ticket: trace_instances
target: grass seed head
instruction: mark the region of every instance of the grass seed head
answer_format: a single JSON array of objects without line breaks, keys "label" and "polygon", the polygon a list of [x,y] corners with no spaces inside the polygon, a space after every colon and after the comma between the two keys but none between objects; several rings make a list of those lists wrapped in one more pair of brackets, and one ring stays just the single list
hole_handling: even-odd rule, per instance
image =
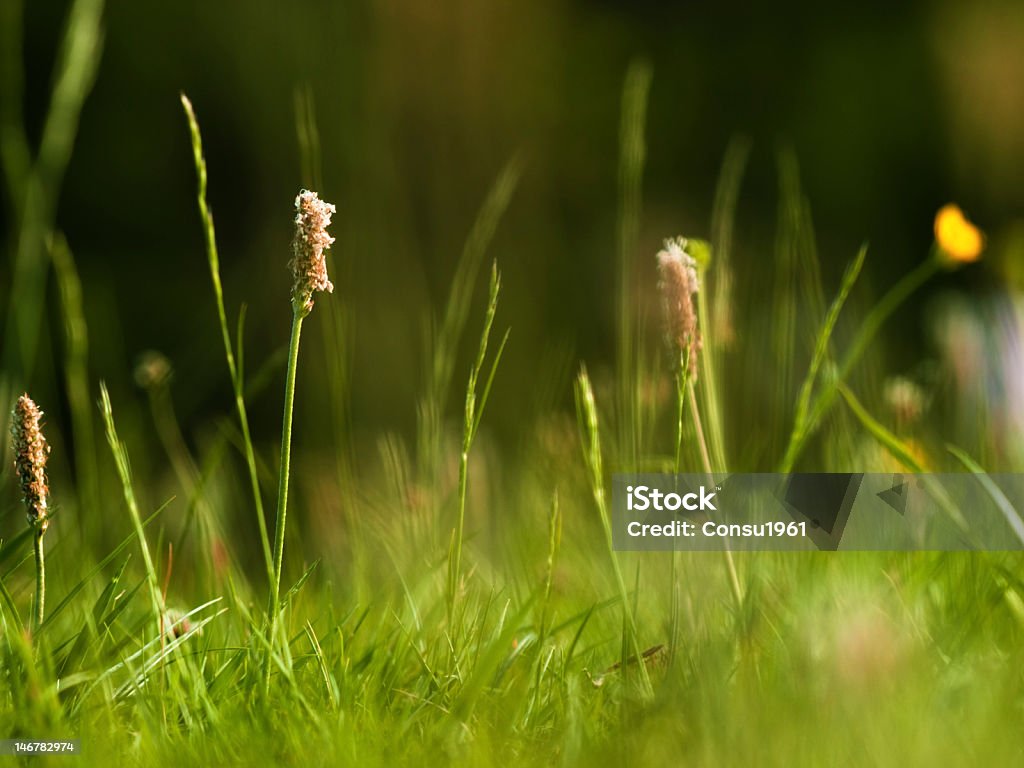
[{"label": "grass seed head", "polygon": [[919,385],[906,377],[896,376],[886,381],[883,392],[885,402],[894,415],[899,426],[909,426],[919,421],[927,405],[927,399],[925,393]]},{"label": "grass seed head", "polygon": [[[172,608],[166,611],[163,624],[165,639],[170,640],[179,638],[187,634],[193,630],[193,625],[188,616],[184,611]],[[197,634],[202,634],[201,630],[198,630]]]},{"label": "grass seed head", "polygon": [[40,421],[43,413],[27,394],[23,394],[18,400],[13,411],[12,440],[15,456],[15,465],[21,487],[29,524],[44,532],[48,526],[48,498],[49,492],[45,469],[50,448],[40,428]]},{"label": "grass seed head", "polygon": [[336,210],[335,206],[319,199],[317,193],[303,189],[295,199],[295,231],[292,247],[292,257],[290,264],[293,274],[292,302],[294,311],[304,316],[309,314],[313,307],[313,294],[317,291],[333,292],[333,286],[328,277],[324,252],[335,240],[326,231]]},{"label": "grass seed head", "polygon": [[137,358],[133,374],[136,384],[145,391],[160,389],[167,385],[173,376],[173,368],[168,358],[159,351],[147,350]]},{"label": "grass seed head", "polygon": [[699,289],[697,262],[686,250],[687,240],[682,237],[666,240],[664,249],[658,252],[659,287],[662,298],[668,340],[675,355],[679,356],[680,361],[688,359],[689,376],[696,380],[698,355],[702,345],[694,298]]}]

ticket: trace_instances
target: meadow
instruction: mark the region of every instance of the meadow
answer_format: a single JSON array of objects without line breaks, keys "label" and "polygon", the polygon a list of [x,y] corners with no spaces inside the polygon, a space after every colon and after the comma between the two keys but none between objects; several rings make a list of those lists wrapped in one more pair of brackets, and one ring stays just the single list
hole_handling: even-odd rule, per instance
[{"label": "meadow", "polygon": [[[779,152],[776,239],[755,257],[738,247],[739,207],[751,145],[741,136],[730,141],[708,199],[710,217],[697,232],[669,231],[650,249],[644,197],[652,67],[636,59],[622,78],[615,189],[615,238],[600,256],[615,276],[613,292],[600,297],[614,320],[606,356],[589,357],[565,345],[519,347],[505,304],[528,304],[530,285],[507,281],[492,245],[518,204],[531,156],[511,156],[465,223],[464,243],[434,305],[406,321],[422,331],[405,368],[370,371],[383,396],[396,390],[388,377],[415,382],[412,430],[374,429],[354,414],[353,381],[377,350],[353,351],[362,319],[344,263],[375,256],[354,251],[328,209],[318,101],[301,87],[291,108],[302,189],[279,189],[280,218],[266,225],[282,244],[277,271],[260,278],[278,297],[272,307],[252,302],[221,264],[225,229],[209,202],[219,162],[203,135],[228,129],[205,121],[202,101],[181,93],[176,126],[192,151],[177,158],[196,184],[187,227],[200,245],[186,256],[203,266],[203,283],[147,282],[137,292],[170,295],[205,375],[218,382],[202,417],[183,423],[176,411],[195,371],[152,350],[98,378],[96,358],[127,357],[119,330],[87,323],[87,303],[138,303],[91,282],[58,225],[62,178],[73,154],[77,122],[99,66],[102,3],[73,3],[37,148],[32,147],[8,93],[0,151],[11,215],[0,402],[11,415],[0,492],[0,739],[80,739],[81,753],[0,760],[121,765],[900,765],[1014,765],[1024,763],[1024,584],[1020,552],[624,553],[612,549],[609,516],[611,474],[634,471],[1014,472],[1020,470],[1019,435],[990,392],[1003,370],[982,351],[974,368],[928,369],[914,382],[886,354],[919,293],[935,283],[955,284],[1013,245],[987,236],[951,207],[919,223],[936,241],[890,284],[865,282],[877,243],[823,259],[793,153]],[[674,290],[661,253],[685,253],[685,285]],[[532,393],[518,402],[494,394],[505,380],[526,380]],[[37,426],[16,403],[23,391],[44,411]],[[386,312],[413,314],[419,308],[396,293]],[[45,490],[25,483],[43,458]],[[249,341],[255,317],[272,345]],[[8,17],[2,29],[10,45],[17,25]],[[153,320],[128,312],[125,324]]]}]

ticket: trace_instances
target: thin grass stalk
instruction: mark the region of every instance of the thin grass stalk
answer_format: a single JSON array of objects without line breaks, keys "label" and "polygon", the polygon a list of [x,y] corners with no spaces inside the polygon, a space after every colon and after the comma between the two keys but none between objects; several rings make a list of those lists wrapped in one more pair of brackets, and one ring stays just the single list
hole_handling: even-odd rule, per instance
[{"label": "thin grass stalk", "polygon": [[545,656],[545,644],[550,630],[551,598],[555,569],[561,543],[562,527],[562,516],[557,487],[552,495],[550,511],[548,517],[548,530],[549,534],[547,559],[545,566],[545,576],[541,598],[540,617],[537,639],[537,652],[535,660],[535,671],[530,704],[524,716],[524,722],[528,720],[531,713],[537,708],[542,692],[543,674],[550,660],[553,649]]},{"label": "thin grass stalk", "polygon": [[270,617],[275,615],[280,601],[281,587],[281,572],[285,557],[285,526],[288,515],[288,483],[291,472],[292,452],[292,421],[295,408],[295,377],[299,364],[299,340],[302,334],[302,317],[297,314],[292,317],[292,336],[288,346],[288,368],[285,377],[285,404],[281,430],[281,465],[278,475],[278,507],[276,507],[273,540],[273,580],[270,585]]},{"label": "thin grass stalk", "polygon": [[[699,326],[702,330],[704,350],[700,360],[701,371],[702,391],[704,395],[704,403],[708,413],[710,425],[710,443],[709,448],[714,464],[720,471],[724,471],[727,464],[724,433],[724,426],[718,399],[716,352],[714,345],[717,341],[710,334],[709,309],[703,296],[696,301]],[[707,269],[698,265],[698,279],[701,285],[705,285]]]},{"label": "thin grass stalk", "polygon": [[695,385],[693,381],[689,380],[686,385],[689,396],[689,406],[695,429],[698,447],[700,452],[703,467],[710,481],[713,477],[714,470],[712,465],[707,442],[704,432],[702,421],[696,399]]},{"label": "thin grass stalk", "polygon": [[548,521],[549,535],[548,554],[545,569],[545,577],[539,637],[539,642],[541,646],[547,635],[549,624],[550,601],[554,578],[555,567],[560,547],[562,531],[562,516],[557,489],[552,496],[551,508]]},{"label": "thin grass stalk", "polygon": [[965,541],[971,542],[973,537],[969,525],[960,508],[931,473],[927,465],[918,460],[913,450],[872,416],[845,384],[840,383],[836,387],[855,417],[880,446],[917,476],[919,481],[925,490],[958,529]]},{"label": "thin grass stalk", "polygon": [[[709,483],[714,484],[713,470],[699,410],[697,406],[693,380],[687,382],[689,395],[690,409],[703,464]],[[738,610],[742,609],[743,601],[743,591],[739,581],[738,574],[733,555],[726,541],[726,546],[723,550],[731,590]]]},{"label": "thin grass stalk", "polygon": [[118,475],[121,482],[123,495],[140,545],[154,617],[158,622],[162,622],[166,612],[162,592],[156,570],[150,553],[133,487],[129,462],[125,446],[120,441],[117,434],[109,394],[104,382],[100,382],[101,407],[108,443],[114,458]]},{"label": "thin grass stalk", "polygon": [[453,533],[449,563],[448,586],[448,619],[452,621],[461,572],[462,551],[463,547],[470,451],[472,447],[496,368],[508,337],[507,332],[493,360],[490,374],[482,392],[478,394],[479,378],[483,368],[500,292],[500,274],[494,261],[491,272],[488,304],[477,356],[472,367],[467,385],[464,418],[462,447],[459,466],[458,510],[455,529]]},{"label": "thin grass stalk", "polygon": [[34,553],[36,569],[36,583],[33,622],[33,632],[37,633],[42,625],[44,620],[45,607],[46,581],[44,540],[45,529],[37,529],[34,534]]},{"label": "thin grass stalk", "polygon": [[197,197],[200,214],[203,225],[207,255],[226,359],[233,388],[234,398],[243,438],[244,451],[267,573],[269,584],[274,582],[274,568],[258,475],[255,455],[244,398],[244,383],[242,374],[236,362],[226,314],[219,268],[219,259],[213,217],[207,202],[207,167],[203,153],[200,129],[190,100],[183,92],[180,97],[189,125],[198,186]]},{"label": "thin grass stalk", "polygon": [[[590,485],[605,536],[605,541],[622,607],[625,633],[624,646],[632,649],[632,656],[637,659],[642,688],[647,696],[653,692],[641,651],[635,617],[630,609],[629,595],[614,546],[611,521],[604,486],[604,475],[599,422],[593,390],[585,367],[582,367],[576,382],[576,397],[578,417],[582,431],[584,457],[588,470]],[[621,661],[623,670],[628,668],[627,662],[629,657],[624,648]]]},{"label": "thin grass stalk", "polygon": [[[674,473],[678,476],[682,469],[682,450],[688,375],[690,350],[688,346],[681,356],[679,369],[676,376],[677,411],[676,416],[676,435]],[[679,552],[673,539],[673,549],[671,555],[669,579],[670,583],[669,662],[671,667],[675,657],[678,639],[680,590],[679,579]]]},{"label": "thin grass stalk", "polygon": [[800,440],[808,428],[808,416],[814,385],[820,370],[828,355],[831,337],[842,309],[861,271],[868,250],[863,246],[845,272],[839,292],[830,306],[817,336],[810,366],[802,384],[795,411],[794,424],[788,447],[779,471],[785,473],[791,471],[802,444]]},{"label": "thin grass stalk", "polygon": [[685,406],[687,387],[687,377],[686,373],[689,369],[689,348],[680,356],[680,368],[676,376],[676,400],[677,404],[676,419],[676,436],[674,458],[674,472],[678,475],[681,471],[683,438],[685,414]]},{"label": "thin grass stalk", "polygon": [[522,173],[522,160],[518,155],[511,158],[496,178],[478,213],[465,242],[452,281],[444,312],[437,327],[428,338],[428,351],[426,377],[427,387],[418,410],[417,436],[418,440],[418,462],[422,480],[434,481],[440,461],[443,413],[450,389],[459,344],[469,316],[474,286],[485,256],[496,233],[498,226],[510,203]]},{"label": "thin grass stalk", "polygon": [[295,386],[301,330],[303,318],[295,312],[292,324],[286,376],[281,439],[281,453],[279,469],[274,545],[274,563],[269,612],[271,623],[270,639],[272,643],[275,637],[278,619],[280,584],[282,568],[290,472],[290,458]]},{"label": "thin grass stalk", "polygon": [[809,438],[813,435],[838,394],[838,388],[858,362],[885,322],[904,301],[940,270],[941,262],[935,258],[928,258],[894,285],[870,311],[862,323],[856,336],[835,371],[816,398],[802,430],[792,432],[779,472],[790,472]]},{"label": "thin grass stalk", "polygon": [[[88,329],[84,315],[81,282],[70,248],[62,235],[58,235],[51,245],[51,255],[60,292],[66,339],[65,374],[65,387],[71,412],[75,449],[75,464],[80,482],[79,503],[81,508],[94,510],[99,508],[99,472],[96,458],[95,433],[88,375]],[[85,531],[79,526],[83,537]]]},{"label": "thin grass stalk", "polygon": [[[722,352],[735,341],[733,287],[735,271],[732,264],[733,238],[737,203],[751,145],[749,138],[737,135],[731,139],[725,153],[716,187],[711,218],[711,251],[713,255],[715,275],[712,298],[710,303],[711,325],[704,324],[703,328],[712,339],[707,352],[714,355],[716,364],[721,361]],[[712,453],[717,456],[717,450],[712,445]],[[717,398],[715,391],[711,390],[711,397]],[[715,413],[709,413],[711,418],[715,419]],[[709,398],[709,410],[712,402]]]},{"label": "thin grass stalk", "polygon": [[621,105],[618,182],[619,194],[618,247],[617,281],[619,286],[618,307],[617,371],[619,386],[619,443],[629,466],[635,465],[639,452],[640,407],[638,393],[639,367],[634,286],[634,262],[639,232],[642,203],[642,182],[646,151],[644,138],[648,96],[652,75],[651,66],[644,60],[635,60],[630,64],[624,80]]}]

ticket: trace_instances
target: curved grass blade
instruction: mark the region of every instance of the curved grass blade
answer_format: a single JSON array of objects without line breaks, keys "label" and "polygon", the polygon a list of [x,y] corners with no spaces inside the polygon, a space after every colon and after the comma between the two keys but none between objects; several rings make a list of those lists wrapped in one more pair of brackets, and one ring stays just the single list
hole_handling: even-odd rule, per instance
[{"label": "curved grass blade", "polygon": [[1000,510],[1020,541],[1024,544],[1024,521],[1007,497],[980,465],[965,452],[955,446],[947,445],[947,450],[963,464],[969,471],[975,475],[979,483]]}]

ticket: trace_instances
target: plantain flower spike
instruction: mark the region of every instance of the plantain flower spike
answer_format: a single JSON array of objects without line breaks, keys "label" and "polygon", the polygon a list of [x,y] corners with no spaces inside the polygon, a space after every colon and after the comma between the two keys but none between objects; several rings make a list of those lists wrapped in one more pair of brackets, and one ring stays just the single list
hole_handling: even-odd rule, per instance
[{"label": "plantain flower spike", "polygon": [[320,291],[333,292],[333,286],[328,277],[324,252],[336,240],[328,234],[327,229],[336,210],[334,205],[319,199],[317,193],[302,189],[295,199],[296,216],[291,260],[289,264],[293,273],[292,305],[295,313],[305,318],[313,309],[313,292]]},{"label": "plantain flower spike", "polygon": [[40,421],[43,413],[27,394],[23,394],[17,401],[13,413],[12,435],[16,469],[27,510],[28,523],[40,533],[45,532],[49,524],[48,505],[49,492],[45,468],[49,451],[49,446],[40,428]]},{"label": "plantain flower spike", "polygon": [[687,375],[695,381],[697,373],[697,360],[702,344],[694,301],[694,297],[699,289],[697,262],[686,250],[687,239],[680,237],[666,240],[664,249],[658,252],[659,288],[661,293],[668,340],[680,362],[688,361]]}]

